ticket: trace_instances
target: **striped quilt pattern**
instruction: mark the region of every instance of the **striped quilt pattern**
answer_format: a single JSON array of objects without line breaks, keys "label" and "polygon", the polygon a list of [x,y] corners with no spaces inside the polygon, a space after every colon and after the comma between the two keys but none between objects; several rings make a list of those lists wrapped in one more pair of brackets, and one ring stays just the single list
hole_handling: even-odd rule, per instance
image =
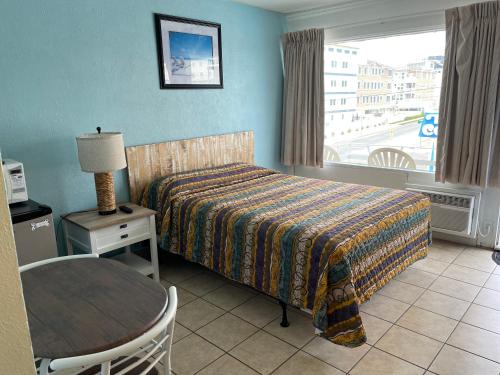
[{"label": "striped quilt pattern", "polygon": [[359,313],[359,305],[367,300],[392,278],[418,259],[426,256],[430,237],[430,201],[424,196],[417,193],[369,186],[350,184],[285,175],[269,169],[243,164],[232,164],[220,167],[171,175],[155,180],[144,191],[142,204],[158,211],[157,224],[161,247],[207,267],[230,279],[243,283],[294,306],[312,310],[314,326],[322,331],[322,335],[341,345],[358,346],[367,340]]}]

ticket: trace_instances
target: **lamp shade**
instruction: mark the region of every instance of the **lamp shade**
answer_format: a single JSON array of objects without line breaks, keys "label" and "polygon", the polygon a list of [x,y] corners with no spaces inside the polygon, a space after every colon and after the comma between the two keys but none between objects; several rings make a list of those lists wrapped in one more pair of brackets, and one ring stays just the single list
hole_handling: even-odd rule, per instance
[{"label": "lamp shade", "polygon": [[127,166],[124,149],[123,133],[115,132],[102,132],[100,133],[92,133],[84,134],[76,138],[78,151],[78,155],[82,171],[96,173],[100,173],[109,172],[125,168]]}]

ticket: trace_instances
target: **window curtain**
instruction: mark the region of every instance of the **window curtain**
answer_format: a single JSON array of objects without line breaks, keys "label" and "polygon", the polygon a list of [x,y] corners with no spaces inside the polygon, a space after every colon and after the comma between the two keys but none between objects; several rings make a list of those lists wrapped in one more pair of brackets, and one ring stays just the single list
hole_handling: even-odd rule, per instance
[{"label": "window curtain", "polygon": [[282,41],[284,60],[284,80],[282,130],[282,152],[281,159],[282,163],[289,166],[302,165],[323,167],[324,126],[324,29],[313,29],[298,32],[287,33],[283,36]]},{"label": "window curtain", "polygon": [[488,185],[500,187],[500,136],[498,132],[500,107],[499,102],[500,36],[499,1],[491,1],[446,10],[446,44],[439,113],[439,130],[436,154],[436,181],[480,186],[484,187]]}]

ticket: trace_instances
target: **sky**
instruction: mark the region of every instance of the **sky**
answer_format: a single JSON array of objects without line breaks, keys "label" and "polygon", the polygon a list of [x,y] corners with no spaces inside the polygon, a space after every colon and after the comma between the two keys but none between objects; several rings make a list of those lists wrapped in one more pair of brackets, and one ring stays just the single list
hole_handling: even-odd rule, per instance
[{"label": "sky", "polygon": [[202,35],[187,33],[169,31],[170,49],[170,54],[172,57],[196,60],[202,60],[211,59],[213,55],[212,37],[207,35]]},{"label": "sky", "polygon": [[364,63],[367,59],[374,60],[380,63],[390,65],[396,67],[402,67],[409,63],[417,62],[428,56],[435,55],[444,55],[445,41],[445,31],[434,32],[406,35],[397,36],[359,41],[354,42],[340,43],[340,45],[360,48],[359,56],[361,60],[360,63]]}]

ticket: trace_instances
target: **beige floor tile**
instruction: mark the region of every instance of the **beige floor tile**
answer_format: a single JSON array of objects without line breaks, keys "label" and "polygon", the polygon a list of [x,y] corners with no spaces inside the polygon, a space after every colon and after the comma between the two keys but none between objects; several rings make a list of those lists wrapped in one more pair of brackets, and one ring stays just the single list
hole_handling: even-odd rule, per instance
[{"label": "beige floor tile", "polygon": [[201,375],[258,375],[258,373],[234,358],[227,354],[225,354],[214,362],[209,365],[202,370],[197,374]]},{"label": "beige floor tile", "polygon": [[398,321],[396,324],[421,334],[443,342],[447,340],[458,323],[458,321],[434,313],[426,310],[421,309],[413,305]]},{"label": "beige floor tile", "polygon": [[500,275],[500,265],[497,265],[493,272],[494,274],[499,275]]},{"label": "beige floor tile", "polygon": [[483,249],[475,248],[466,248],[454,261],[454,263],[460,265],[468,267],[487,272],[492,272],[495,268],[496,265],[492,259],[492,251]]},{"label": "beige floor tile", "polygon": [[259,296],[253,298],[241,305],[231,311],[235,315],[259,327],[263,327],[279,316],[281,316],[281,308],[277,302],[273,303],[259,295]]},{"label": "beige floor tile", "polygon": [[428,256],[429,258],[443,262],[450,263],[457,258],[460,253],[462,252],[463,248],[457,247],[439,247],[434,245],[429,248]]},{"label": "beige floor tile", "polygon": [[335,344],[321,337],[317,337],[303,348],[304,351],[345,372],[349,372],[353,367],[368,351],[371,347],[367,344],[351,348]]},{"label": "beige floor tile", "polygon": [[370,315],[360,311],[360,315],[362,319],[363,325],[365,329],[367,337],[367,343],[371,345],[375,344],[375,342],[379,340],[388,330],[393,324],[386,321]]},{"label": "beige floor tile", "polygon": [[[191,302],[198,298],[198,297],[186,290],[178,286],[176,286],[178,301],[178,308],[179,308],[190,302]],[[167,289],[174,284],[166,280],[160,280],[161,284]]]},{"label": "beige floor tile", "polygon": [[230,351],[230,354],[250,367],[265,375],[269,374],[283,363],[295,353],[297,349],[273,336],[263,331],[259,331],[248,339],[240,344]]},{"label": "beige floor tile", "polygon": [[312,323],[312,316],[307,317],[301,314],[297,313],[290,309],[288,309],[288,319],[291,326],[284,328],[280,326],[281,318],[280,316],[262,329],[298,348],[301,348],[315,337],[315,329]]},{"label": "beige floor tile", "polygon": [[178,284],[179,286],[198,296],[203,296],[216,289],[220,287],[226,283],[224,279],[214,273],[210,272],[204,272]]},{"label": "beige floor tile", "polygon": [[201,299],[199,299],[185,305],[177,311],[176,320],[190,330],[194,331],[202,327],[213,320],[214,320],[223,314],[225,311]]},{"label": "beige floor tile", "polygon": [[178,375],[190,375],[197,372],[224,354],[224,352],[200,337],[194,334],[192,334],[179,341],[172,346],[172,352],[171,356],[172,360],[172,370]]},{"label": "beige floor tile", "polygon": [[415,303],[414,305],[424,309],[430,311],[449,317],[456,320],[460,320],[470,305],[470,303],[465,301],[461,300],[435,292],[427,290],[422,295]]},{"label": "beige floor tile", "polygon": [[350,372],[351,375],[422,375],[425,370],[409,363],[389,354],[375,348],[372,348]]},{"label": "beige floor tile", "polygon": [[173,343],[174,343],[178,341],[192,333],[190,330],[180,324],[181,323],[176,322],[174,328]]},{"label": "beige floor tile", "polygon": [[371,299],[360,306],[360,310],[366,313],[380,318],[392,322],[396,322],[399,318],[406,310],[410,305],[406,303],[399,301],[393,299],[382,295],[375,294]]},{"label": "beige floor tile", "polygon": [[456,280],[441,276],[433,282],[429,289],[430,290],[444,294],[455,298],[464,300],[470,302],[472,302],[479,292],[480,291],[480,287],[466,283]]},{"label": "beige floor tile", "polygon": [[412,264],[410,267],[416,269],[436,274],[441,274],[449,265],[449,263],[443,262],[429,258],[424,258]]},{"label": "beige floor tile", "polygon": [[226,310],[230,310],[234,308],[243,303],[257,294],[246,288],[245,289],[229,284],[227,284],[207,294],[203,298],[217,306]]},{"label": "beige floor tile", "polygon": [[482,288],[475,300],[474,299],[474,303],[491,308],[498,310],[500,310],[500,291],[498,291],[490,289]]},{"label": "beige floor tile", "polygon": [[495,290],[500,291],[500,275],[492,274],[485,284],[484,287]]},{"label": "beige floor tile", "polygon": [[342,375],[343,372],[321,361],[306,353],[299,351],[276,370],[273,374],[278,375]]},{"label": "beige floor tile", "polygon": [[443,272],[442,276],[443,276],[472,284],[479,286],[483,286],[485,282],[486,282],[490,275],[489,273],[458,265],[452,264]]},{"label": "beige floor tile", "polygon": [[258,330],[258,328],[231,314],[227,313],[213,321],[207,325],[199,329],[196,333],[226,351],[228,351],[246,339]]},{"label": "beige floor tile", "polygon": [[379,294],[410,304],[414,303],[426,289],[420,287],[405,283],[396,280],[392,280],[377,292]]},{"label": "beige floor tile", "polygon": [[443,344],[440,342],[419,334],[397,326],[393,326],[375,345],[378,348],[421,367],[427,368],[431,363],[441,348]]},{"label": "beige floor tile", "polygon": [[438,276],[438,275],[424,271],[412,268],[408,268],[398,275],[395,279],[404,282],[417,286],[424,288],[428,288],[432,283]]},{"label": "beige floor tile", "polygon": [[494,362],[456,348],[446,345],[445,345],[429,369],[437,374],[444,375],[498,375],[500,372],[500,364]]},{"label": "beige floor tile", "polygon": [[474,304],[472,304],[462,319],[463,322],[500,334],[500,311],[486,307]]},{"label": "beige floor tile", "polygon": [[500,335],[460,322],[457,327],[448,340],[448,344],[497,362],[500,362]]}]

